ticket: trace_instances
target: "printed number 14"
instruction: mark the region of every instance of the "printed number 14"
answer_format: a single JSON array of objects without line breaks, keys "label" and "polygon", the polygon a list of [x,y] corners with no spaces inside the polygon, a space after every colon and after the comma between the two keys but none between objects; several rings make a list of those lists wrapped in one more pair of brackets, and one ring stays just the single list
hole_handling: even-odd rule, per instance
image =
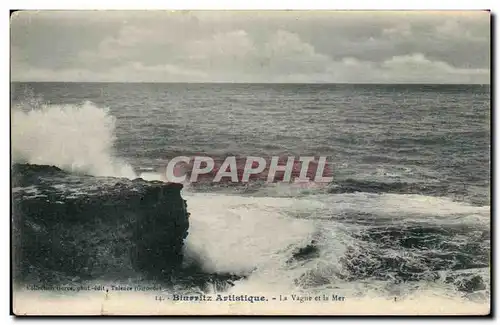
[{"label": "printed number 14", "polygon": [[162,296],[155,296],[155,300],[158,301],[162,301],[166,300],[166,298]]}]

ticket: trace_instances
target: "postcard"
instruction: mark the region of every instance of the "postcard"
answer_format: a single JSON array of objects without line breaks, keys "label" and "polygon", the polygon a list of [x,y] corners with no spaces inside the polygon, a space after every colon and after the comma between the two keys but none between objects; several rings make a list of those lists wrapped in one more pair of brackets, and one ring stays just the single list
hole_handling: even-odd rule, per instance
[{"label": "postcard", "polygon": [[490,11],[215,11],[25,10],[11,13],[11,222],[12,313],[16,315],[340,315],[486,315],[490,314],[491,228],[491,164]]}]

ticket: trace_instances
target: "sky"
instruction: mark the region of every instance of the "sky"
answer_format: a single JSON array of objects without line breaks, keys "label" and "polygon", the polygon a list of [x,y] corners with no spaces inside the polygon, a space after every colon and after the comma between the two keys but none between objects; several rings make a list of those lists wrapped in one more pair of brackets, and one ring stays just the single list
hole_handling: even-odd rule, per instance
[{"label": "sky", "polygon": [[87,11],[25,11],[14,13],[11,18],[11,80],[17,81],[132,82],[181,82],[372,83],[469,83],[490,84],[490,13],[486,11],[439,12],[425,11],[376,12],[348,11]]}]

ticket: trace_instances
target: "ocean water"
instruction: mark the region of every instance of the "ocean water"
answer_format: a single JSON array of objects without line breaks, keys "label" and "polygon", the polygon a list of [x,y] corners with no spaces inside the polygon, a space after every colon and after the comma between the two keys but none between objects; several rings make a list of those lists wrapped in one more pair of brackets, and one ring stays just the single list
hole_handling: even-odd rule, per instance
[{"label": "ocean water", "polygon": [[227,156],[327,156],[333,169],[333,183],[299,187],[289,184],[270,184],[255,182],[247,185],[202,183],[185,185],[182,193],[191,214],[189,234],[186,243],[186,256],[197,256],[206,272],[242,276],[232,287],[223,289],[229,292],[316,293],[332,292],[348,297],[372,296],[403,299],[428,294],[489,304],[490,278],[490,87],[477,85],[322,85],[300,84],[141,84],[97,83],[12,83],[12,154],[14,161],[56,166],[69,171],[83,172],[98,176],[159,179],[169,159],[178,156],[205,155],[222,159]]}]

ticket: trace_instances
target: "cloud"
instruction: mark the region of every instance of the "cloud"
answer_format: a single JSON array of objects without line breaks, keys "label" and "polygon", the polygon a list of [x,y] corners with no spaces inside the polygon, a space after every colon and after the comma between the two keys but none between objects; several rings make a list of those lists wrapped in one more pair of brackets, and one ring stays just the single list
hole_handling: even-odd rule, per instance
[{"label": "cloud", "polygon": [[490,74],[488,69],[467,69],[454,67],[447,63],[442,61],[434,61],[430,60],[420,53],[402,56],[395,56],[390,59],[383,62],[381,66],[385,73],[386,80],[394,80],[400,82],[416,82],[417,80],[421,82],[445,82],[449,80],[454,80],[458,83],[489,83]]},{"label": "cloud", "polygon": [[224,33],[217,33],[206,39],[199,39],[187,42],[184,46],[180,45],[185,53],[195,57],[203,56],[206,57],[215,57],[219,56],[225,58],[241,58],[248,55],[251,55],[255,48],[253,41],[249,38],[247,33],[243,30],[236,30]]},{"label": "cloud", "polygon": [[127,81],[230,82],[376,82],[489,83],[489,15],[480,14],[425,14],[282,12],[278,13],[264,12],[245,13],[237,12],[188,12],[178,13],[156,12],[137,12],[89,13],[82,12],[65,15],[45,13],[19,19],[12,23],[12,79],[17,80]]},{"label": "cloud", "polygon": [[18,73],[13,75],[13,80],[40,81],[47,81],[47,75],[51,76],[51,81],[70,81],[93,82],[126,82],[131,80],[137,82],[188,82],[195,80],[198,82],[203,82],[208,80],[208,75],[201,71],[192,70],[167,64],[163,65],[145,66],[140,62],[133,62],[126,64],[117,66],[105,71],[94,71],[86,69],[71,69],[53,70],[30,67],[23,68],[23,73]]}]

